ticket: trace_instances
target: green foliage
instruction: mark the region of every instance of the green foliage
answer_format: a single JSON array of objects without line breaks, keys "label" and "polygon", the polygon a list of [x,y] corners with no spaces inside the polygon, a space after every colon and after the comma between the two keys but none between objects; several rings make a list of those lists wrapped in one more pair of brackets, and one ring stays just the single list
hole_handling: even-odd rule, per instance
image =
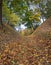
[{"label": "green foliage", "polygon": [[[27,25],[26,23],[27,27],[31,27],[32,29],[33,25],[32,26],[33,22],[40,22],[40,17],[44,16],[45,17],[47,18],[51,16],[51,3],[47,0],[47,3],[45,5],[44,2],[46,1],[42,0],[3,0],[2,13],[3,11],[2,15],[3,13],[3,18],[4,16],[7,20],[11,22],[11,24],[16,25],[14,24],[19,24],[17,23],[18,21],[21,25],[21,23],[25,23],[26,21]],[[34,9],[30,9],[30,5],[36,6],[35,7]],[[36,7],[38,4],[39,8]]]},{"label": "green foliage", "polygon": [[3,17],[5,17],[7,21],[8,20],[12,25],[16,25],[19,20],[20,22],[20,17],[11,11],[7,6],[5,2],[3,2],[2,13]]},{"label": "green foliage", "polygon": [[47,0],[46,4],[44,4],[44,0],[41,1],[43,2],[39,3],[40,7],[40,12],[41,10],[42,16],[45,16],[43,17],[47,18],[51,16],[51,1],[49,0]]},{"label": "green foliage", "polygon": [[38,14],[35,14],[29,17],[30,21],[31,20],[41,21],[40,20],[39,16],[40,18],[40,13],[36,13]]},{"label": "green foliage", "polygon": [[18,24],[17,23],[20,19],[15,13],[11,13],[9,19],[10,22],[14,25]]},{"label": "green foliage", "polygon": [[3,17],[6,17],[7,20],[10,14],[10,12],[9,7],[8,9],[6,3],[3,2],[2,13]]},{"label": "green foliage", "polygon": [[35,0],[34,3],[36,4],[40,3],[40,0]]},{"label": "green foliage", "polygon": [[47,18],[51,16],[51,1],[48,1],[46,5],[45,11],[48,13],[44,13],[44,16]]}]

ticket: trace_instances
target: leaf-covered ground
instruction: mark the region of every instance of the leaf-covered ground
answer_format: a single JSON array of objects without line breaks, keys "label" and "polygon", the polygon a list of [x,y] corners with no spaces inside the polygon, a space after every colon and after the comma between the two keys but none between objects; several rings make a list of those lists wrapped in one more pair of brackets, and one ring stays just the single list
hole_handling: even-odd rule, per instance
[{"label": "leaf-covered ground", "polygon": [[14,32],[15,31],[11,29],[11,27],[10,29],[8,25],[7,28],[5,25],[4,29],[3,27],[4,31],[0,28],[0,65],[51,65],[51,18],[50,18],[45,21],[47,22],[45,22],[35,30],[35,31],[32,35],[25,37],[20,36],[18,33]]}]

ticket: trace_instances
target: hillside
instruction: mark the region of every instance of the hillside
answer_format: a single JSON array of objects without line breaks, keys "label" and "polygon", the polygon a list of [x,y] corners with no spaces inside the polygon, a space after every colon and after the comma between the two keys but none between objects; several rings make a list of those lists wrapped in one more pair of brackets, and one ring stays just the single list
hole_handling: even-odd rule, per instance
[{"label": "hillside", "polygon": [[35,30],[35,32],[31,35],[27,37],[22,37],[18,34],[20,33],[18,33],[13,30],[8,26],[9,27],[6,26],[4,27],[5,31],[4,33],[2,29],[0,31],[0,65],[51,65],[51,18],[50,18],[45,21],[47,22],[45,22]]},{"label": "hillside", "polygon": [[[25,37],[26,39],[24,39],[26,44],[27,43],[27,46],[29,46],[29,47],[35,47],[36,50],[37,50],[37,55],[41,56],[39,58],[41,57],[41,59],[43,63],[43,58],[44,58],[44,60],[46,60],[46,62],[49,62],[49,64],[48,63],[47,64],[45,63],[45,64],[42,64],[42,65],[50,65],[51,64],[51,18],[48,19],[40,26],[35,30],[35,32],[31,35],[27,37]],[[46,57],[46,55],[48,56]],[[38,58],[38,56],[37,57]],[[39,54],[38,54],[39,53]],[[40,65],[41,65],[41,64]]]},{"label": "hillside", "polygon": [[3,24],[3,30],[0,26],[0,43],[5,43],[14,42],[16,40],[22,39],[21,38],[20,34],[13,29],[13,28],[6,24]]}]

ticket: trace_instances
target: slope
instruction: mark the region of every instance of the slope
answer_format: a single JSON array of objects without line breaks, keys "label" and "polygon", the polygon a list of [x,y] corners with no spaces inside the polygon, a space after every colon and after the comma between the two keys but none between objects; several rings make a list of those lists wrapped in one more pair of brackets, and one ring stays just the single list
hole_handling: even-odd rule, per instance
[{"label": "slope", "polygon": [[50,18],[45,21],[47,22],[45,22],[35,30],[35,32],[31,35],[27,37],[22,37],[17,33],[12,30],[9,29],[11,28],[6,27],[5,33],[2,32],[2,34],[0,30],[0,65],[51,65],[51,51],[50,53],[51,49],[51,18]]}]

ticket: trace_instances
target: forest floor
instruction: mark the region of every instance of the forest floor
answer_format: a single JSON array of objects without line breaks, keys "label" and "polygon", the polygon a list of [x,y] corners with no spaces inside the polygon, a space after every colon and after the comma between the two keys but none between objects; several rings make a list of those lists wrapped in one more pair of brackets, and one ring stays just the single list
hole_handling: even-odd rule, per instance
[{"label": "forest floor", "polygon": [[0,65],[51,65],[51,18],[50,18],[45,21],[47,22],[45,22],[36,29],[35,32],[32,32],[34,33],[28,36],[22,37],[24,36],[22,36],[11,28],[10,26],[6,25],[5,24],[3,29],[0,28]]}]

